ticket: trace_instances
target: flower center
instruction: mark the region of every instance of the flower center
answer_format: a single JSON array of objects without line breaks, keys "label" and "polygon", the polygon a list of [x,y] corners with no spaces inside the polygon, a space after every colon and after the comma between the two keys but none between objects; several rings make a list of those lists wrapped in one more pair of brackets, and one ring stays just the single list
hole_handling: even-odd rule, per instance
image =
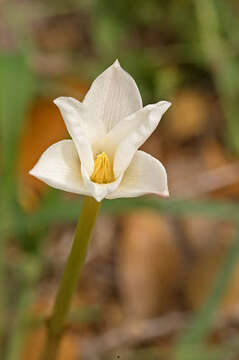
[{"label": "flower center", "polygon": [[93,173],[91,176],[91,180],[96,183],[103,184],[109,183],[114,181],[114,175],[112,166],[110,161],[106,153],[102,152],[101,154],[97,155],[96,160],[95,158],[94,169]]}]

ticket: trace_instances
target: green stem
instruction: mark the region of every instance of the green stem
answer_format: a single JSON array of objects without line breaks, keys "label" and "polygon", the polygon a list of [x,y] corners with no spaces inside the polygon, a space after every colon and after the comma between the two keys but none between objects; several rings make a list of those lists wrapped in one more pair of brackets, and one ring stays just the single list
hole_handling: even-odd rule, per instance
[{"label": "green stem", "polygon": [[100,205],[100,203],[89,197],[85,197],[83,201],[83,205],[80,217],[77,226],[71,252],[68,258],[62,279],[58,291],[56,298],[52,315],[48,322],[46,344],[42,356],[42,360],[56,360],[57,355],[65,321],[70,307],[72,296],[76,287],[78,276],[81,269],[84,263],[90,238]]}]

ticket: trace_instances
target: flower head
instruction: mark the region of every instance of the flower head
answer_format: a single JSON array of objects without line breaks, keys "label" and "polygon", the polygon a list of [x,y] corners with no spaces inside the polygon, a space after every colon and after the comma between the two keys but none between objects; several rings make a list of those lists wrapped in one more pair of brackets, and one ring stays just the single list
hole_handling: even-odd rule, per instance
[{"label": "flower head", "polygon": [[158,160],[146,153],[138,150],[156,128],[162,116],[171,104],[166,101],[161,101],[155,104],[143,107],[141,97],[134,79],[122,69],[118,61],[117,61],[96,78],[82,102],[70,97],[60,97],[54,100],[60,111],[72,140],[62,140],[49,147],[41,156],[38,162],[29,173],[53,187],[74,193],[92,196],[99,202],[104,198],[110,199],[124,197],[134,197],[152,193],[168,197],[167,175],[164,167]]}]

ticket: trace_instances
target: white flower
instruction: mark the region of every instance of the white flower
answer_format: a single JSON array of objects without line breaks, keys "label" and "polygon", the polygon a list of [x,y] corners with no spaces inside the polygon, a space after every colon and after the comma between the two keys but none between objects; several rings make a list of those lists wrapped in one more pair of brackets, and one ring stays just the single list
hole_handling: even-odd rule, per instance
[{"label": "white flower", "polygon": [[121,68],[119,62],[117,61],[97,77],[82,102],[70,97],[60,97],[53,101],[58,106],[72,140],[62,140],[49,147],[42,155],[30,174],[45,182],[52,187],[74,193],[92,196],[99,202],[104,198],[110,199],[125,197],[134,197],[152,193],[168,197],[167,177],[166,170],[160,162],[149,154],[138,150],[156,128],[162,116],[171,104],[165,100],[152,105],[142,106],[142,100],[136,84],[133,78]]}]

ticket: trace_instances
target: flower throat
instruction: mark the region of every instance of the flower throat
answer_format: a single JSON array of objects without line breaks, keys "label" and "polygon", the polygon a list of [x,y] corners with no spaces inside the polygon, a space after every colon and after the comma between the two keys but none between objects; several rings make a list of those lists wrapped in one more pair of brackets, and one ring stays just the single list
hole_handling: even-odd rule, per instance
[{"label": "flower throat", "polygon": [[94,169],[93,173],[91,176],[91,180],[96,183],[103,184],[109,183],[114,181],[114,175],[112,166],[110,161],[106,153],[102,152],[101,154],[97,155],[96,160],[95,158]]}]

